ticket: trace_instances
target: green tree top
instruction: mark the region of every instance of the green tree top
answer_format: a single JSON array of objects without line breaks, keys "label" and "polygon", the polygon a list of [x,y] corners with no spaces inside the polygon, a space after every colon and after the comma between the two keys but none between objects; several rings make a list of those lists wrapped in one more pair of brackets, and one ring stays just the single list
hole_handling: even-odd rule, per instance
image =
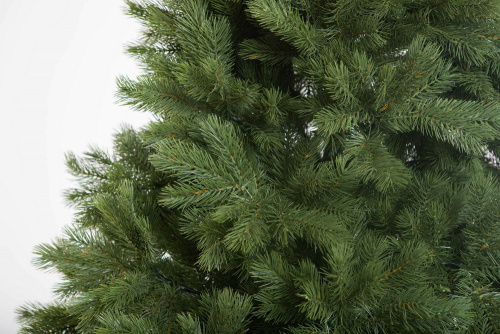
[{"label": "green tree top", "polygon": [[128,2],[128,13],[138,18],[145,28],[142,40],[127,49],[144,66],[144,74],[134,79],[118,78],[118,97],[123,104],[155,115],[156,119],[139,132],[126,128],[117,135],[113,156],[95,148],[81,158],[68,154],[68,166],[79,181],[79,187],[67,192],[67,198],[78,209],[77,222],[57,241],[37,247],[37,266],[62,272],[66,280],[56,289],[60,302],[46,306],[29,305],[19,310],[24,333],[37,333],[38,328],[53,328],[53,333],[246,333],[374,333],[494,333],[500,329],[500,259],[498,159],[500,155],[500,70],[499,35],[500,2],[492,0],[341,0],[337,1],[287,0],[192,0],[152,1]]}]

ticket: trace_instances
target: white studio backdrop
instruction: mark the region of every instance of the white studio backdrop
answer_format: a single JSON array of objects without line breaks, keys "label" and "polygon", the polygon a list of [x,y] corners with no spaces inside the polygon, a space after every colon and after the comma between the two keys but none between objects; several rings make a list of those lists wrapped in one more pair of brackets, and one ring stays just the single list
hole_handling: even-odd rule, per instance
[{"label": "white studio backdrop", "polygon": [[124,122],[137,128],[147,123],[148,116],[117,105],[114,95],[116,89],[115,78],[122,73],[134,77],[140,73],[137,63],[124,54],[125,45],[139,38],[140,24],[132,18],[124,15],[124,3],[120,0],[81,0],[77,1],[57,0],[0,0],[0,238],[0,334],[15,334],[19,328],[15,320],[15,308],[27,302],[47,302],[53,299],[52,290],[58,279],[58,275],[37,271],[31,263],[33,247],[37,244],[54,240],[61,232],[62,227],[73,221],[73,210],[65,207],[62,192],[74,184],[64,165],[64,152],[83,153],[91,143],[110,150],[112,143],[112,136]]}]

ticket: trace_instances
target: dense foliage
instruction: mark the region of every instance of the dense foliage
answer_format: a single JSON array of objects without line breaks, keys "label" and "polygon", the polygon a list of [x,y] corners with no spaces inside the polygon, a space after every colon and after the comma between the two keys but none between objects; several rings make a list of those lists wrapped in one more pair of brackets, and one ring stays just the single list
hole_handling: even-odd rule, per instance
[{"label": "dense foliage", "polygon": [[127,1],[128,11],[145,25],[143,39],[127,49],[144,66],[144,74],[135,79],[120,77],[118,95],[122,103],[154,115],[156,119],[139,132],[126,127],[116,136],[112,155],[94,147],[81,158],[68,154],[67,165],[80,184],[65,195],[78,212],[76,222],[55,242],[36,247],[38,267],[63,273],[64,281],[56,289],[58,302],[48,305],[29,304],[18,310],[24,333],[302,333],[497,333],[500,329],[500,241],[498,164],[500,136],[500,1],[490,0],[150,0],[141,2]]}]

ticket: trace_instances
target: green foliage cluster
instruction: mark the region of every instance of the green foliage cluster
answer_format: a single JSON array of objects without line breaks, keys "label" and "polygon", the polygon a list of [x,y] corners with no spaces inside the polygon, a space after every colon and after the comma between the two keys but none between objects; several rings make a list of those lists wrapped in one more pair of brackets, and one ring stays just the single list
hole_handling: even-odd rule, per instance
[{"label": "green foliage cluster", "polygon": [[500,186],[498,181],[500,150],[500,2],[496,0],[147,0],[127,3],[128,13],[139,19],[145,28],[142,40],[127,49],[144,67],[144,74],[134,79],[118,78],[118,97],[123,104],[155,115],[155,121],[139,131],[124,127],[116,136],[112,155],[94,147],[80,158],[68,153],[67,166],[80,184],[65,195],[78,212],[76,222],[54,243],[37,246],[35,262],[40,268],[60,272],[64,280],[56,289],[58,303],[47,305],[30,304],[18,309],[23,333],[170,333],[174,334],[305,333],[373,334],[380,333],[497,333],[500,329]]}]

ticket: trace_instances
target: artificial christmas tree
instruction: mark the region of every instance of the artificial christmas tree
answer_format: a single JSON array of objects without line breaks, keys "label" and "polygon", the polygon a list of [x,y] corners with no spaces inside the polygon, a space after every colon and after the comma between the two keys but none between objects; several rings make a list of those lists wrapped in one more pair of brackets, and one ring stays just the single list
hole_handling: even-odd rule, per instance
[{"label": "artificial christmas tree", "polygon": [[40,324],[61,333],[252,333],[494,333],[500,330],[500,279],[498,158],[500,154],[500,104],[499,1],[459,0],[345,0],[333,1],[237,0],[127,1],[129,13],[139,18],[146,28],[143,40],[127,50],[141,61],[146,73],[135,80],[120,77],[118,95],[123,103],[155,115],[157,119],[138,133],[126,128],[117,136],[114,157],[95,148],[83,158],[68,156],[68,165],[81,184],[66,195],[79,211],[77,223],[57,242],[37,247],[37,263],[44,269],[53,268],[64,274],[65,281],[57,290],[63,302],[48,306],[27,306],[19,312],[26,333],[35,333]]}]

